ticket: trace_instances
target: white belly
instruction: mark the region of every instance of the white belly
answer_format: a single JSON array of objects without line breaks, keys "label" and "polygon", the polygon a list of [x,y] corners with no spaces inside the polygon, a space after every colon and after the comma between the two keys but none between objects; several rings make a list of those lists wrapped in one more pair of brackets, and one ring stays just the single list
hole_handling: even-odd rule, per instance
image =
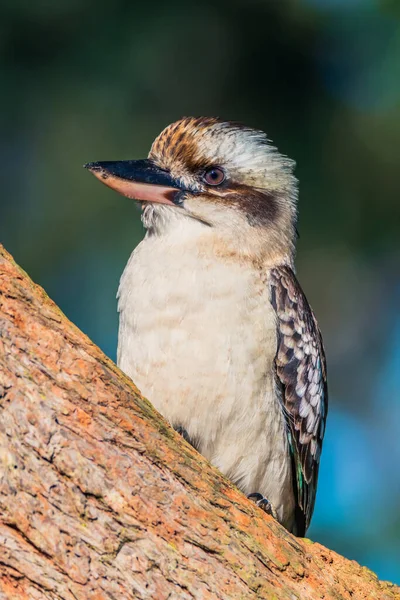
[{"label": "white belly", "polygon": [[294,506],[290,463],[282,413],[276,394],[273,363],[276,351],[276,324],[273,310],[269,302],[265,275],[249,265],[218,261],[215,257],[199,256],[197,247],[191,239],[179,244],[172,238],[149,236],[134,251],[122,276],[119,294],[120,321],[118,355],[118,364],[134,381],[141,391],[173,425],[183,427],[197,444],[199,451],[232,480],[246,493],[261,492],[276,506],[279,519],[288,527],[291,523]]}]

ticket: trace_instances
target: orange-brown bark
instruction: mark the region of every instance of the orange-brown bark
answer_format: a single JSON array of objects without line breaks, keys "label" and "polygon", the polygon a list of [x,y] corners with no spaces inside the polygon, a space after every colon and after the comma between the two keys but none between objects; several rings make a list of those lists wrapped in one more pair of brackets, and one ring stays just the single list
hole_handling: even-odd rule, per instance
[{"label": "orange-brown bark", "polygon": [[0,246],[0,599],[128,600],[133,598],[170,599],[353,599],[400,599],[400,588],[379,581],[373,573],[315,543],[294,538],[277,523],[252,505],[235,487],[179,437],[146,400],[142,398],[132,382],[105,355],[61,313],[40,287],[35,285]]}]

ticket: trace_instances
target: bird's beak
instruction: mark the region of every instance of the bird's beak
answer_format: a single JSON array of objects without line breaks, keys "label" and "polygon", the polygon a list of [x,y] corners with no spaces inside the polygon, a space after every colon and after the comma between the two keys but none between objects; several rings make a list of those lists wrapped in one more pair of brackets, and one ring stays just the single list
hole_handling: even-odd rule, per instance
[{"label": "bird's beak", "polygon": [[84,167],[91,171],[101,182],[125,196],[136,200],[173,205],[179,204],[178,199],[183,189],[172,177],[168,172],[163,170],[156,165],[150,159],[140,160],[110,161],[87,163]]}]

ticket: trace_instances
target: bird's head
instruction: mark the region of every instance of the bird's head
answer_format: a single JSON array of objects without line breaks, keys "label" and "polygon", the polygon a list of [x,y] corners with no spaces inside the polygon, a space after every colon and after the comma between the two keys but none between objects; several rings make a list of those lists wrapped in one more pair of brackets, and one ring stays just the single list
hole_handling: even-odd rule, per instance
[{"label": "bird's head", "polygon": [[154,142],[147,159],[98,162],[85,165],[99,180],[127,197],[139,200],[142,204],[144,225],[151,231],[160,233],[176,225],[195,221],[203,228],[207,228],[226,242],[247,249],[252,248],[258,253],[276,254],[291,259],[294,252],[296,217],[297,181],[293,174],[294,162],[281,154],[270,144],[265,133],[234,123],[222,121],[216,118],[190,118],[182,119],[164,129]]}]

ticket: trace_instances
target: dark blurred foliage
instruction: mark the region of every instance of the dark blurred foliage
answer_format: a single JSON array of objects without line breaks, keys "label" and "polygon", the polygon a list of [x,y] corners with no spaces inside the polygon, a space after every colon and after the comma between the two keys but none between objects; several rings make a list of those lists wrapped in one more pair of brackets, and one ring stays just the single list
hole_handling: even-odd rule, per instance
[{"label": "dark blurred foliage", "polygon": [[153,139],[166,124],[184,115],[216,115],[265,130],[283,152],[296,159],[301,190],[297,272],[322,326],[327,350],[331,404],[315,516],[309,536],[376,570],[381,577],[400,581],[400,312],[399,234],[400,230],[400,5],[399,1],[347,0],[247,0],[180,2],[117,0],[2,0],[0,26],[0,151],[1,171],[0,240],[35,280],[42,284],[67,315],[114,359],[118,326],[115,295],[122,267],[143,234],[135,204],[100,185],[80,166],[90,160],[145,157]]}]

